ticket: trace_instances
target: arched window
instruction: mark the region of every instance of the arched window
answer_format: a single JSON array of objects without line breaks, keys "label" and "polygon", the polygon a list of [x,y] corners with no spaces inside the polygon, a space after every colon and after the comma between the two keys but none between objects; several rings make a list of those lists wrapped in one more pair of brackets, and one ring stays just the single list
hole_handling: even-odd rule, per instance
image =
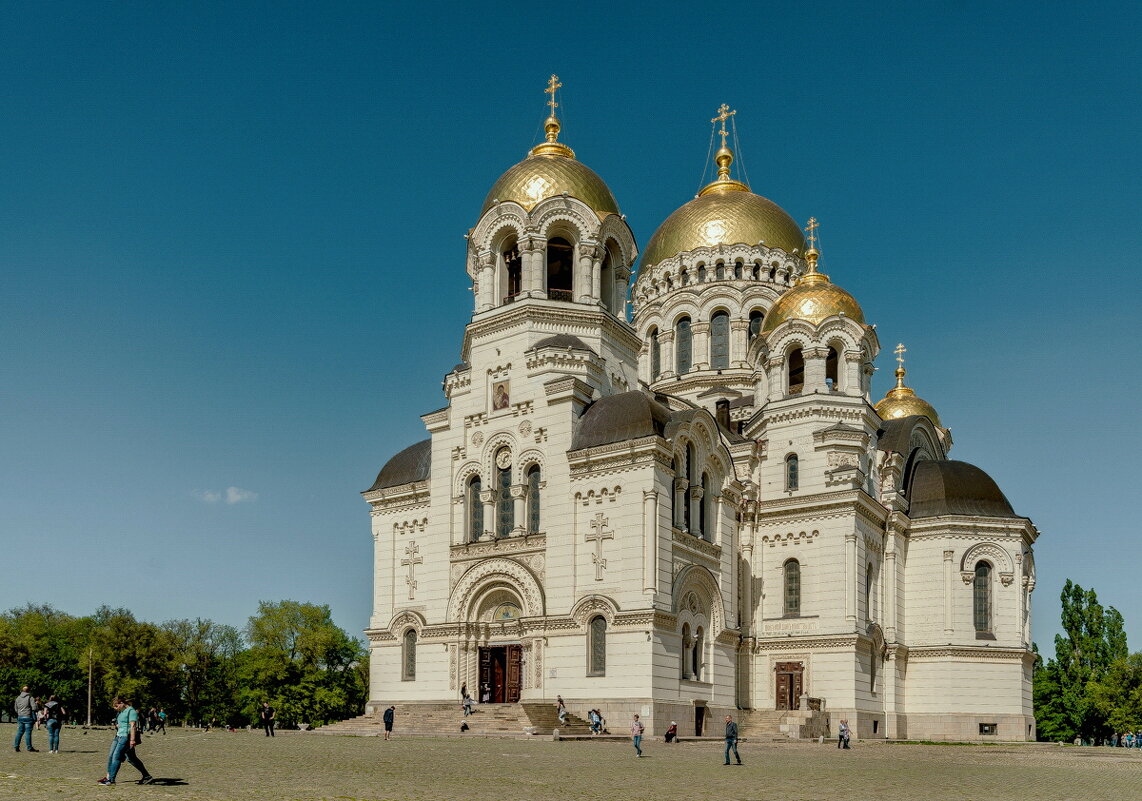
[{"label": "arched window", "polygon": [[615,313],[614,299],[615,289],[615,278],[613,268],[613,262],[610,251],[606,250],[601,264],[600,273],[600,299],[603,306],[608,312]]},{"label": "arched window", "polygon": [[991,565],[982,561],[976,564],[973,586],[973,606],[975,630],[979,633],[990,633],[992,629],[991,588]]},{"label": "arched window", "polygon": [[475,541],[480,539],[483,533],[483,506],[480,498],[481,490],[481,480],[479,476],[474,476],[469,480],[467,490],[468,536],[469,541]]},{"label": "arched window", "polygon": [[657,327],[650,332],[650,341],[649,345],[650,351],[650,376],[651,380],[657,379],[661,372],[661,344],[659,340],[659,333]]},{"label": "arched window", "polygon": [[715,278],[717,281],[721,281],[725,279],[725,268],[724,263],[718,262],[716,265],[715,274]]},{"label": "arched window", "polygon": [[689,623],[683,625],[682,634],[682,676],[685,680],[693,678],[692,667],[693,662],[692,655],[693,643]]},{"label": "arched window", "polygon": [[874,618],[873,601],[873,566],[871,562],[866,567],[865,595],[866,619],[871,622]]},{"label": "arched window", "polygon": [[704,648],[704,632],[703,628],[699,626],[696,630],[694,640],[694,646],[691,653],[692,659],[691,673],[694,681],[702,681],[703,654]]},{"label": "arched window", "polygon": [[589,626],[588,669],[588,676],[604,676],[606,667],[606,619],[600,615],[591,619]]},{"label": "arched window", "polygon": [[795,559],[789,559],[784,566],[784,594],[783,615],[788,616],[799,616],[801,612],[801,574],[799,562]]},{"label": "arched window", "polygon": [[788,358],[788,394],[800,394],[803,388],[805,367],[803,355],[801,349],[797,348],[790,352]]},{"label": "arched window", "polygon": [[799,460],[797,454],[791,454],[786,458],[785,471],[785,482],[787,491],[793,491],[799,489]]},{"label": "arched window", "polygon": [[497,480],[496,484],[498,492],[497,507],[497,521],[496,536],[501,538],[510,536],[515,525],[514,514],[514,501],[511,494],[512,473],[510,459],[510,452],[505,449],[500,451],[497,455]]},{"label": "arched window", "polygon": [[734,278],[738,280],[742,279],[743,271],[743,266],[741,261],[736,261],[734,265]]},{"label": "arched window", "polygon": [[691,488],[696,486],[697,474],[697,457],[696,450],[692,444],[688,444],[687,449],[686,482],[687,486],[683,496],[683,502],[685,525],[686,530],[693,533],[694,531],[694,522],[692,519],[692,505]]},{"label": "arched window", "polygon": [[676,352],[676,372],[680,374],[688,373],[692,366],[692,335],[690,318],[682,317],[677,321],[675,342]]},{"label": "arched window", "polygon": [[729,343],[730,337],[729,314],[723,310],[714,314],[711,319],[711,366],[715,369],[729,368]]},{"label": "arched window", "polygon": [[506,291],[504,300],[507,301],[515,298],[522,291],[522,260],[517,244],[513,240],[502,254],[506,271]]},{"label": "arched window", "polygon": [[764,317],[763,311],[755,309],[750,312],[749,319],[749,332],[748,336],[751,344],[760,334]]},{"label": "arched window", "polygon": [[839,375],[838,368],[839,358],[837,350],[830,345],[826,359],[826,381],[827,387],[831,390],[835,390],[839,389],[838,376]]},{"label": "arched window", "polygon": [[541,529],[541,508],[540,493],[541,473],[539,465],[534,465],[528,470],[527,477],[528,528],[529,533],[538,533]]},{"label": "arched window", "polygon": [[700,508],[700,513],[699,532],[703,539],[712,541],[713,521],[712,493],[708,474],[703,473],[701,481],[703,492]]},{"label": "arched window", "polygon": [[549,298],[555,300],[569,301],[573,300],[573,246],[563,238],[556,237],[548,240],[546,251],[547,273],[547,290]]},{"label": "arched window", "polygon": [[402,673],[402,680],[407,681],[413,681],[416,677],[416,656],[417,634],[414,629],[408,629],[403,636]]}]

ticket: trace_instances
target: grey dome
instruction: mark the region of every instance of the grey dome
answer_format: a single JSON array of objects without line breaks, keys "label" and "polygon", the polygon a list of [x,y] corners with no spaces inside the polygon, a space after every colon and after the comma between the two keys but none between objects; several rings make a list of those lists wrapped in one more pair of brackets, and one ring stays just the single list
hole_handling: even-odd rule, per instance
[{"label": "grey dome", "polygon": [[945,515],[965,515],[1014,518],[1018,516],[994,480],[984,470],[965,462],[924,460],[916,463],[909,489],[909,515],[912,519]]},{"label": "grey dome", "polygon": [[382,468],[373,484],[368,491],[376,490],[428,479],[430,475],[431,455],[431,439],[427,439],[410,446],[394,455]]}]

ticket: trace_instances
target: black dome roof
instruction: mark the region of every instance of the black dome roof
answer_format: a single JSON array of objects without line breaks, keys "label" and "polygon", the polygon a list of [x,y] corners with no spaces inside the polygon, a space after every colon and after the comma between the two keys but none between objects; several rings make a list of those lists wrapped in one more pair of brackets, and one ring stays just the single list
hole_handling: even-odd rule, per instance
[{"label": "black dome roof", "polygon": [[573,439],[572,449],[576,450],[654,435],[662,435],[671,417],[671,411],[643,392],[635,390],[601,398],[590,405],[581,417]]},{"label": "black dome roof", "polygon": [[916,464],[909,487],[909,515],[912,519],[945,515],[969,515],[1014,518],[1018,516],[994,480],[983,470],[966,462],[923,460]]},{"label": "black dome roof", "polygon": [[431,453],[431,439],[426,439],[401,451],[391,458],[382,468],[373,484],[368,491],[376,490],[428,479],[430,475]]}]

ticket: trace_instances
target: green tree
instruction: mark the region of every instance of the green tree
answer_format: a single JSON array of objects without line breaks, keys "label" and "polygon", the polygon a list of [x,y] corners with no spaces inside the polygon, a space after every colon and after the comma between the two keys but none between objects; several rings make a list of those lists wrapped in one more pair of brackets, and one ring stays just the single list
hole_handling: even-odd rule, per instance
[{"label": "green tree", "polygon": [[256,711],[263,700],[269,700],[277,710],[279,720],[286,724],[305,722],[317,725],[359,715],[367,694],[367,679],[362,669],[366,654],[362,642],[351,637],[333,622],[329,607],[286,600],[277,603],[261,602],[257,615],[251,617],[246,632],[250,646],[240,660],[244,714],[249,721],[256,720]]},{"label": "green tree", "polygon": [[244,647],[241,635],[236,628],[200,619],[168,621],[162,627],[171,639],[179,680],[179,691],[177,701],[168,707],[168,714],[177,719],[198,722],[215,718],[228,722],[239,706],[240,689],[237,671],[239,657]]},{"label": "green tree", "polygon": [[1099,603],[1094,589],[1086,590],[1068,579],[1061,594],[1062,610],[1061,621],[1065,634],[1055,636],[1055,658],[1036,668],[1034,676],[1034,694],[1038,731],[1041,739],[1068,742],[1078,736],[1088,740],[1104,737],[1111,732],[1106,707],[1093,702],[1093,686],[1105,679],[1112,665],[1129,656],[1122,615],[1113,607],[1105,608]]}]

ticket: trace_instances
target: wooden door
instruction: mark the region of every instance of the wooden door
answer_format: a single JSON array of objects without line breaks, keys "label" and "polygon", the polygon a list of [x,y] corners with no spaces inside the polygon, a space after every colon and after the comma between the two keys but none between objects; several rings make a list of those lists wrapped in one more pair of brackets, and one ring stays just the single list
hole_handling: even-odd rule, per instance
[{"label": "wooden door", "polygon": [[479,688],[477,696],[482,702],[485,688],[487,686],[489,693],[489,701],[492,700],[491,694],[493,685],[492,676],[492,649],[482,647],[479,651]]},{"label": "wooden door", "polygon": [[504,698],[504,703],[517,703],[520,699],[522,687],[522,645],[511,645],[506,647],[506,670]]},{"label": "wooden door", "polygon": [[702,706],[695,706],[695,736],[702,736],[703,732],[705,716],[706,716],[706,707]]},{"label": "wooden door", "polygon": [[797,662],[788,662],[775,665],[775,690],[776,710],[796,710],[799,706],[799,699],[803,691],[803,663]]}]

